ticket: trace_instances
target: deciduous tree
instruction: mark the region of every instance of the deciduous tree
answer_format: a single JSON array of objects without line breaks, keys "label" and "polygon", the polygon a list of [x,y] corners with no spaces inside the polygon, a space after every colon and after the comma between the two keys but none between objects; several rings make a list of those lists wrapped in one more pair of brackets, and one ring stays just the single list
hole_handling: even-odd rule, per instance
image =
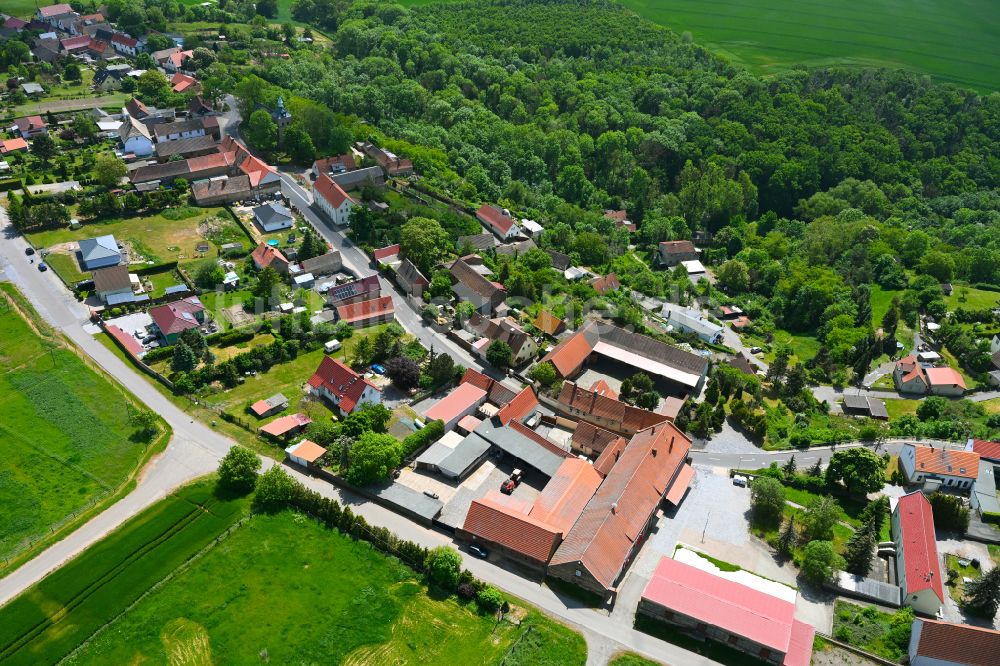
[{"label": "deciduous tree", "polygon": [[220,462],[218,470],[220,484],[241,492],[249,492],[255,487],[257,480],[257,473],[262,464],[260,459],[253,451],[238,445],[233,445]]}]

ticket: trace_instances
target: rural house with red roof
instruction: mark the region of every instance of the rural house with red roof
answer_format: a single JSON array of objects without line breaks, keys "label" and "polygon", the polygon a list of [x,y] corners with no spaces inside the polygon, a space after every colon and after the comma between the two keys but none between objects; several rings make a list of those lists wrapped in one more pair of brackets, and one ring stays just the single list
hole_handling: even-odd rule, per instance
[{"label": "rural house with red roof", "polygon": [[458,300],[472,303],[478,312],[488,316],[506,300],[507,293],[503,285],[489,280],[476,270],[463,257],[451,264],[450,271],[453,282],[452,288]]},{"label": "rural house with red roof", "polygon": [[508,211],[489,204],[483,204],[476,212],[476,217],[484,226],[501,240],[508,240],[520,235],[520,231]]},{"label": "rural house with red roof", "polygon": [[899,459],[900,468],[909,483],[923,484],[924,490],[930,492],[939,488],[969,491],[977,480],[980,455],[972,451],[964,451],[912,444],[905,444],[900,452]]},{"label": "rural house with red roof", "polygon": [[198,328],[205,320],[205,308],[196,295],[170,303],[150,308],[148,312],[161,337],[166,345],[174,345],[184,331]]},{"label": "rural house with red roof", "polygon": [[670,420],[668,416],[633,406],[601,392],[579,386],[573,382],[564,382],[558,399],[560,410],[570,416],[592,424],[604,429],[627,435],[631,435],[648,427]]},{"label": "rural house with red roof", "polygon": [[316,180],[314,186],[315,201],[321,209],[331,220],[336,226],[346,226],[349,222],[350,214],[355,202],[344,190],[340,185],[333,181],[327,173],[321,173]]},{"label": "rural house with red roof", "polygon": [[286,257],[280,250],[265,243],[260,243],[252,253],[251,257],[256,268],[260,270],[266,267],[270,267],[278,272],[283,274],[288,272],[289,263]]},{"label": "rural house with red roof", "polygon": [[900,588],[903,605],[911,607],[916,612],[935,617],[944,602],[943,584],[936,544],[936,539],[931,504],[923,494],[918,491],[900,497],[892,514],[891,526],[896,548],[897,581]]},{"label": "rural house with red roof", "polygon": [[643,430],[633,436],[609,469],[606,477],[557,550],[548,567],[548,575],[576,585],[602,596],[614,594],[629,564],[641,548],[649,531],[656,522],[657,511],[665,499],[675,505],[680,503],[693,475],[693,469],[685,462],[692,442],[671,423],[664,423]]},{"label": "rural house with red roof", "polygon": [[658,260],[660,265],[664,267],[675,267],[683,261],[690,261],[699,259],[699,253],[691,241],[685,240],[677,240],[675,241],[666,241],[659,243],[658,250]]},{"label": "rural house with red roof", "polygon": [[336,308],[336,321],[348,323],[355,328],[361,328],[394,321],[395,315],[394,301],[391,296],[387,295],[372,299],[343,305]]},{"label": "rural house with red roof", "polygon": [[920,618],[914,618],[908,652],[910,666],[995,666],[1000,655],[1000,632],[992,629]]},{"label": "rural house with red roof", "polygon": [[340,415],[347,416],[363,404],[380,404],[382,400],[381,390],[362,376],[341,362],[325,355],[318,368],[309,381],[310,391],[314,396],[323,398],[339,409]]},{"label": "rural house with red roof", "polygon": [[663,557],[645,588],[637,609],[638,613],[735,649],[763,662],[777,666],[809,666],[811,660],[815,628],[794,618],[796,604],[669,557]]},{"label": "rural house with red roof", "polygon": [[46,123],[41,116],[31,116],[19,118],[14,120],[14,127],[20,134],[22,139],[29,140],[41,134],[47,133],[48,129]]}]

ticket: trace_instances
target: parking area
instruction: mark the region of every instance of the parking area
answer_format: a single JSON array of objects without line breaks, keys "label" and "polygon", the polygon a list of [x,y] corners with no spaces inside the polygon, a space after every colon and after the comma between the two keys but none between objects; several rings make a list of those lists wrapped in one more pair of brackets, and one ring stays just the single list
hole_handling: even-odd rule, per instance
[{"label": "parking area", "polygon": [[[492,454],[461,482],[452,481],[435,472],[409,467],[402,470],[397,482],[415,490],[436,494],[445,505],[438,520],[443,523],[452,527],[459,527],[464,523],[465,517],[473,500],[483,497],[491,490],[499,491],[501,486],[511,475],[518,464],[508,456],[501,457]],[[549,479],[542,474],[522,467],[522,479],[510,495],[519,500],[529,503],[533,503]]]},{"label": "parking area", "polygon": [[159,346],[158,342],[152,341],[144,344],[143,341],[150,337],[150,332],[153,322],[151,317],[144,311],[118,317],[113,319],[106,320],[105,324],[115,326],[136,339],[137,343],[148,349]]}]

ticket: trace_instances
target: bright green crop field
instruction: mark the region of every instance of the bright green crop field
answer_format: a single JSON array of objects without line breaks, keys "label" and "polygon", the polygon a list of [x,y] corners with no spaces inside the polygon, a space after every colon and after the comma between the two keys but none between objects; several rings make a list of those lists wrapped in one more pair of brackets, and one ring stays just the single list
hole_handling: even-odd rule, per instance
[{"label": "bright green crop field", "polygon": [[521,626],[479,614],[452,599],[430,595],[408,567],[374,550],[368,543],[353,540],[291,511],[275,515],[257,514],[205,555],[100,632],[65,662],[69,664],[254,664],[442,664],[485,665],[503,662],[513,665],[544,664],[583,664],[587,656],[583,637],[529,609],[518,609]]},{"label": "bright green crop field", "polygon": [[31,541],[48,537],[78,514],[113,495],[135,473],[155,445],[134,438],[134,428],[128,424],[129,396],[103,375],[92,369],[59,337],[46,326],[11,284],[0,285],[0,565],[24,550]]},{"label": "bright green crop field", "polygon": [[[758,72],[770,73],[801,64],[812,67],[833,66],[870,66],[898,68],[929,74],[937,79],[988,92],[1000,89],[1000,14],[994,0],[778,0],[618,0],[640,15],[681,34],[690,31],[695,42]],[[405,6],[427,5],[438,0],[400,0]]]},{"label": "bright green crop field", "polygon": [[1000,89],[1000,13],[994,0],[770,0],[621,0],[624,5],[644,16],[679,33],[691,32],[694,41],[758,70],[771,71],[801,63],[809,66],[856,65],[899,67],[927,73],[939,79],[983,90]]}]

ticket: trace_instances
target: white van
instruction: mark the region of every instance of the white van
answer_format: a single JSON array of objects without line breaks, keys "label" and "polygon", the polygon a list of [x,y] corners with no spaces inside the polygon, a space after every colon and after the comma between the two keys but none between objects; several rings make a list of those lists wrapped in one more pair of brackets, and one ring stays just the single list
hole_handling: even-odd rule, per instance
[{"label": "white van", "polygon": [[329,341],[324,344],[324,349],[326,353],[331,353],[341,348],[341,344],[338,340],[334,339]]}]

